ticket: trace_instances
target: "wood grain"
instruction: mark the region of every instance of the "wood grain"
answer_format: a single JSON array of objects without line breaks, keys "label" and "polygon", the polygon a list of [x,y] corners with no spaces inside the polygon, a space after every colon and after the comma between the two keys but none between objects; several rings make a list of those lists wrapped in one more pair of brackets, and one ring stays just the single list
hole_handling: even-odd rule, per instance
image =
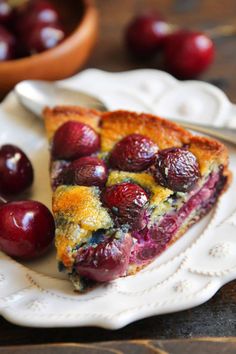
[{"label": "wood grain", "polygon": [[85,344],[87,343],[78,343],[47,345],[9,347],[1,348],[0,349],[1,354],[23,354],[27,351],[28,354],[77,354],[108,354],[112,353],[117,354],[161,354],[204,354],[215,353],[219,354],[223,353],[232,354],[236,353],[236,338],[201,338],[203,339],[185,340],[168,340],[164,341],[150,340],[120,341]]},{"label": "wood grain", "polygon": [[[160,57],[155,57],[152,61],[138,62],[128,56],[127,52],[124,46],[123,36],[125,27],[133,16],[147,9],[155,9],[161,11],[171,23],[194,29],[203,30],[208,29],[221,24],[236,24],[236,0],[230,0],[219,1],[213,0],[125,0],[121,1],[107,0],[97,0],[96,3],[100,13],[100,38],[94,51],[86,67],[94,67],[110,71],[117,71],[128,70],[138,68],[154,68],[163,69],[162,61]],[[235,75],[236,39],[235,35],[225,38],[221,38],[215,39],[216,51],[216,57],[214,63],[205,74],[198,79],[208,81],[212,81],[222,88],[236,104],[236,79]]]},{"label": "wood grain", "polygon": [[47,343],[70,342],[93,342],[121,340],[144,339],[148,338],[152,339],[181,338],[209,336],[221,337],[222,336],[236,336],[236,324],[235,320],[236,308],[236,282],[231,282],[219,291],[211,300],[204,304],[193,309],[171,314],[151,317],[131,324],[122,329],[115,331],[111,331],[99,328],[92,327],[76,328],[28,328],[15,326],[0,318],[0,345],[11,345],[30,344]]},{"label": "wood grain", "polygon": [[[10,345],[67,342],[96,342],[116,340],[126,340],[151,338],[156,339],[191,337],[202,336],[236,336],[236,280],[225,286],[209,301],[201,306],[182,312],[148,318],[137,322],[117,331],[110,331],[98,328],[62,328],[41,329],[19,327],[9,323],[0,317],[0,345]],[[139,63],[129,58],[123,46],[123,29],[133,15],[146,8],[158,8],[174,23],[200,29],[209,28],[218,24],[236,23],[236,0],[230,0],[219,1],[213,0],[125,0],[121,1],[107,0],[96,0],[100,15],[100,37],[95,50],[86,67],[94,67],[106,70],[117,71],[146,67],[161,68],[160,59],[156,58],[151,62]],[[236,102],[236,77],[235,72],[236,44],[236,37],[229,37],[216,40],[217,52],[216,59],[212,67],[200,79],[214,82],[225,90],[229,97]],[[236,349],[230,349],[231,342],[223,342],[222,346],[226,348],[225,353],[235,353]],[[192,349],[184,350],[182,346],[182,351],[170,353],[195,353]],[[169,342],[167,348],[177,348],[177,342]],[[221,344],[212,342],[211,346],[217,345],[217,350],[211,352],[220,353],[218,349]],[[194,341],[189,344],[198,348],[202,344]]]}]

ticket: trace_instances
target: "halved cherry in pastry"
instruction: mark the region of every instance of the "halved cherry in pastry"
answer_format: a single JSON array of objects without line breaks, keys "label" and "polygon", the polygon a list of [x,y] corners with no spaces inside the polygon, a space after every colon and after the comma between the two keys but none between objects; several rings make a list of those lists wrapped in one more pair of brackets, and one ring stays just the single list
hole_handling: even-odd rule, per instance
[{"label": "halved cherry in pastry", "polygon": [[149,138],[139,134],[131,134],[124,138],[116,144],[111,154],[110,159],[110,163],[113,168],[117,168],[121,170],[138,172],[147,169],[154,161],[155,155],[158,150],[157,145]]}]

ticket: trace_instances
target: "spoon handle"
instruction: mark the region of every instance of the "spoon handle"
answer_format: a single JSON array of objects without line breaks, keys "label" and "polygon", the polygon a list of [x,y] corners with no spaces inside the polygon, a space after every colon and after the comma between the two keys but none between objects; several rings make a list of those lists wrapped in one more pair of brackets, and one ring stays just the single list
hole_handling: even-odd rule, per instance
[{"label": "spoon handle", "polygon": [[[107,109],[106,105],[98,98],[86,93],[68,89],[55,84],[44,81],[36,80],[26,80],[28,81],[23,81],[17,84],[15,88],[15,92],[21,104],[36,115],[41,116],[42,114],[42,109],[46,106],[54,106],[58,104],[70,105],[75,104],[87,107],[92,107],[104,111],[108,110]],[[174,120],[185,128],[197,131],[223,140],[232,144],[236,145],[236,129],[232,129],[221,127],[217,127],[198,124],[180,120]]]},{"label": "spoon handle", "polygon": [[203,125],[180,120],[179,119],[175,119],[174,121],[179,124],[183,126],[185,128],[189,129],[215,137],[221,139],[234,145],[236,145],[236,129],[230,128],[220,127],[216,127],[207,125]]}]

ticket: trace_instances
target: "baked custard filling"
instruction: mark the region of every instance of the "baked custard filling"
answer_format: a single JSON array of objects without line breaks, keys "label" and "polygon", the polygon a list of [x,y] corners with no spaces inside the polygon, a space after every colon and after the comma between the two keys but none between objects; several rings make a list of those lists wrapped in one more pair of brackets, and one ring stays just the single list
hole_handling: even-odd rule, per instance
[{"label": "baked custard filling", "polygon": [[59,269],[67,271],[76,289],[81,292],[89,289],[96,284],[108,282],[123,276],[134,274],[152,261],[180,237],[195,223],[210,211],[229,184],[231,175],[228,169],[228,149],[221,143],[213,139],[193,135],[174,123],[152,115],[123,111],[108,112],[104,113],[79,107],[55,107],[44,111],[45,123],[51,151],[51,182],[53,193],[53,211],[56,224],[56,244]]},{"label": "baked custard filling", "polygon": [[[160,205],[156,207],[161,213],[155,215],[155,206],[147,205],[143,214],[142,219],[139,223],[138,230],[130,231],[129,225],[125,224],[117,228],[115,224],[111,228],[105,229],[99,229],[92,232],[89,238],[76,244],[71,251],[73,255],[74,262],[72,267],[70,277],[76,289],[80,291],[84,291],[95,284],[97,269],[99,274],[97,281],[101,282],[101,268],[104,270],[106,266],[112,268],[113,276],[118,277],[133,274],[138,267],[142,268],[151,262],[173,242],[181,236],[186,230],[209,212],[215,204],[226,183],[226,178],[222,172],[222,166],[210,173],[207,177],[202,179],[197,187],[189,193],[177,192],[172,194]],[[106,275],[102,278],[102,283],[110,280],[109,268],[107,269]],[[105,260],[109,258],[109,264],[100,264],[101,259]],[[100,190],[96,192],[100,195]]]},{"label": "baked custard filling", "polygon": [[206,215],[215,203],[226,182],[226,178],[222,174],[221,170],[211,173],[203,185],[195,191],[181,196],[176,193],[168,198],[166,202],[169,206],[169,210],[166,214],[162,215],[152,224],[147,225],[144,229],[138,232],[134,232],[130,235],[138,242],[134,243],[129,262],[132,266],[132,263],[143,265],[149,262],[159,254],[166,249],[168,245],[174,238],[178,238],[191,225],[195,223],[201,218]]}]

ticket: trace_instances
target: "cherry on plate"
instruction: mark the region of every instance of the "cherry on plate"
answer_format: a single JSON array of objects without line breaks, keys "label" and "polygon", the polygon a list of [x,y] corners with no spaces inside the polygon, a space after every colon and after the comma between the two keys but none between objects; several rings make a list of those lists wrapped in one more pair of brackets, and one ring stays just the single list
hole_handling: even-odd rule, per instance
[{"label": "cherry on plate", "polygon": [[82,157],[79,159],[75,160],[67,167],[65,171],[63,180],[65,184],[79,185],[88,186],[96,186],[100,187],[104,186],[107,180],[108,172],[106,165],[102,160],[96,157]]},{"label": "cherry on plate", "polygon": [[200,175],[199,165],[197,159],[193,153],[184,148],[167,148],[158,152],[154,166],[153,172],[156,180],[159,184],[172,190],[182,192],[188,192],[194,188],[196,184],[199,179]]},{"label": "cherry on plate", "polygon": [[0,193],[7,195],[17,194],[22,192],[31,186],[33,181],[33,170],[31,162],[23,151],[17,147],[13,145],[3,145],[0,149]]},{"label": "cherry on plate", "polygon": [[97,133],[89,126],[85,124],[75,121],[68,121],[58,128],[54,136],[52,146],[52,153],[54,157],[60,159],[71,160],[97,152],[100,146],[100,139]]},{"label": "cherry on plate", "polygon": [[32,259],[41,255],[48,249],[54,239],[55,227],[53,216],[47,207],[40,203],[35,201],[18,201],[0,204],[0,249],[10,256],[22,259]]},{"label": "cherry on plate", "polygon": [[135,57],[140,58],[148,58],[157,52],[158,49],[162,48],[166,37],[170,32],[170,27],[168,23],[164,20],[160,14],[155,13],[148,13],[139,16],[133,19],[126,29],[125,34],[125,40],[127,48]]},{"label": "cherry on plate", "polygon": [[207,69],[213,61],[215,49],[214,48],[214,44],[211,39],[205,34],[200,32],[196,32],[187,30],[183,30],[172,34],[166,39],[164,50],[164,57],[165,63],[167,70],[176,76],[180,78],[187,79],[197,76]]},{"label": "cherry on plate", "polygon": [[5,27],[0,26],[0,61],[3,61],[12,59],[15,57],[16,49],[16,40],[14,36],[8,31],[4,28]]}]

